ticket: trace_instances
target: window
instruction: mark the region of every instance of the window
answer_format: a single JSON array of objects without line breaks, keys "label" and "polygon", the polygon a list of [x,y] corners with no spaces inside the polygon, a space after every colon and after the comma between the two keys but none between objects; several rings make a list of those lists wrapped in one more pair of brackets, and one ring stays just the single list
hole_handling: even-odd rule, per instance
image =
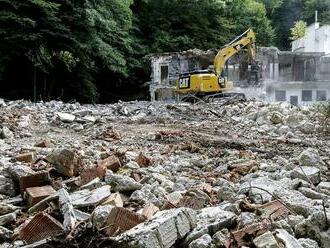
[{"label": "window", "polygon": [[278,101],[286,101],[286,91],[284,90],[276,90],[275,93],[275,100]]},{"label": "window", "polygon": [[302,90],[302,101],[312,101],[312,90]]},{"label": "window", "polygon": [[169,75],[168,70],[168,66],[166,65],[162,65],[161,68],[161,83],[164,84],[162,83],[167,83],[168,81]]},{"label": "window", "polygon": [[316,94],[317,92],[316,100],[319,101],[326,101],[327,99],[327,92],[324,90],[317,90]]}]

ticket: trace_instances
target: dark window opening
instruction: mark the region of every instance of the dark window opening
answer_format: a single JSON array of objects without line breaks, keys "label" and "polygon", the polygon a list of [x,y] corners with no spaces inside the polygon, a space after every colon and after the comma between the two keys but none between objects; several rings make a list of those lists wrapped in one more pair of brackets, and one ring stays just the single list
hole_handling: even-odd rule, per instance
[{"label": "dark window opening", "polygon": [[302,90],[302,101],[312,101],[312,90]]},{"label": "dark window opening", "polygon": [[275,100],[278,101],[286,101],[286,91],[284,90],[276,90],[275,93]]},{"label": "dark window opening", "polygon": [[326,101],[327,99],[327,92],[324,90],[317,90],[317,94],[316,99],[318,101]]},{"label": "dark window opening", "polygon": [[168,82],[169,74],[168,70],[168,66],[161,66],[161,83],[166,83]]}]

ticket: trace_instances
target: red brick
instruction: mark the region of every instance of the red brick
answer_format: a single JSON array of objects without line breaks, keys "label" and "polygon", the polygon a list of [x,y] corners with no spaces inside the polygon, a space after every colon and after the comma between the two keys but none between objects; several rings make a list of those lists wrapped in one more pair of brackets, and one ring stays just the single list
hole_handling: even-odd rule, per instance
[{"label": "red brick", "polygon": [[146,205],[143,209],[141,213],[144,216],[148,219],[149,219],[155,214],[159,211],[159,208],[153,204],[151,203],[150,203]]},{"label": "red brick", "polygon": [[108,236],[112,236],[112,237],[120,234],[134,227],[140,223],[144,222],[146,219],[145,217],[127,209],[119,207],[116,207],[111,211],[107,221],[105,232]]},{"label": "red brick", "polygon": [[26,188],[36,187],[41,186],[49,185],[50,183],[50,179],[49,172],[47,171],[41,171],[30,175],[24,176],[19,177],[19,182],[21,194],[23,194]]},{"label": "red brick", "polygon": [[98,161],[98,165],[105,168],[114,171],[112,172],[117,172],[121,166],[121,163],[117,156],[113,155],[105,159],[101,160]]},{"label": "red brick", "polygon": [[30,153],[26,153],[20,154],[16,156],[15,155],[15,160],[21,162],[30,163],[34,162],[35,158],[35,156],[33,152],[28,152]]},{"label": "red brick", "polygon": [[29,208],[30,207],[34,205],[43,199],[56,192],[52,187],[48,185],[49,186],[35,187],[27,188],[26,191],[26,196],[28,204]]},{"label": "red brick", "polygon": [[19,237],[23,240],[29,244],[48,238],[52,237],[58,234],[64,230],[64,229],[61,223],[49,215],[41,212],[34,216],[31,221],[28,222],[24,227],[20,229],[19,233]]},{"label": "red brick", "polygon": [[141,167],[147,167],[151,165],[152,165],[152,161],[151,159],[147,157],[141,152],[136,159],[136,161],[139,165]]}]

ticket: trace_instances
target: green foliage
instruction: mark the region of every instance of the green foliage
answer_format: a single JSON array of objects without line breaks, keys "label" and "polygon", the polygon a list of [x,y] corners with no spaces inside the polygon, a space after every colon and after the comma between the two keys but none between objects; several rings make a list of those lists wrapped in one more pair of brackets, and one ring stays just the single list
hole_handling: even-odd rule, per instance
[{"label": "green foliage", "polygon": [[307,25],[307,23],[303,21],[298,21],[296,22],[295,22],[294,26],[290,29],[291,33],[290,40],[296,40],[305,36]]}]

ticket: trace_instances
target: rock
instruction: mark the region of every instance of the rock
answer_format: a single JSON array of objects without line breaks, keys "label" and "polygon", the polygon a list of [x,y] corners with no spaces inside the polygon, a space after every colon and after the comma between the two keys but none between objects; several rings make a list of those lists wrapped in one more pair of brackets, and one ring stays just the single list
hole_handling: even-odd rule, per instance
[{"label": "rock", "polygon": [[16,212],[12,212],[14,213],[10,213],[0,216],[0,226],[4,226],[11,223],[15,222],[17,217]]},{"label": "rock", "polygon": [[71,177],[77,175],[82,166],[82,163],[81,159],[77,153],[71,150],[67,149],[54,149],[50,154],[49,153],[45,159],[50,163],[55,165],[56,170],[60,173],[66,176]]},{"label": "rock", "polygon": [[299,239],[298,240],[298,241],[303,248],[319,248],[319,246],[317,242],[311,239],[301,238]]},{"label": "rock", "polygon": [[142,188],[142,185],[131,178],[127,176],[123,176],[115,174],[108,170],[105,177],[105,182],[111,186],[113,190],[113,191],[124,192],[133,191],[138,190]]},{"label": "rock", "polygon": [[[0,240],[4,240],[11,239],[12,235],[13,237],[14,232],[4,227],[0,226]],[[1,248],[1,244],[0,246]],[[9,245],[8,247],[10,247]]]},{"label": "rock", "polygon": [[239,227],[239,229],[243,228],[243,227],[254,223],[254,221],[255,223],[257,218],[256,214],[248,212],[243,212],[239,215],[238,219]]},{"label": "rock", "polygon": [[[317,167],[305,166],[300,166],[302,167],[297,167],[292,171],[291,176],[293,178],[298,178],[306,181],[309,182],[311,181],[314,185],[318,184],[321,180],[321,176],[320,169],[316,168]],[[307,175],[307,179],[306,177]]]},{"label": "rock", "polygon": [[128,248],[169,248],[182,239],[196,226],[196,215],[195,211],[190,209],[184,208],[175,209],[167,210],[159,212],[149,221],[145,223],[140,224],[128,231],[118,236],[114,241],[113,247]]},{"label": "rock", "polygon": [[110,215],[111,210],[115,207],[109,204],[107,205],[102,205],[95,208],[91,216],[93,225],[95,227],[99,230],[106,225],[107,220],[109,215]]},{"label": "rock", "polygon": [[325,194],[320,193],[309,188],[303,187],[301,187],[297,190],[307,197],[311,199],[325,199],[329,197]]},{"label": "rock", "polygon": [[234,213],[222,210],[220,207],[208,207],[200,210],[200,211],[197,215],[197,225],[191,233],[189,233],[185,240],[185,244],[189,244],[189,243],[207,233],[213,235],[220,230],[224,228],[229,228],[236,224],[237,218]]},{"label": "rock", "polygon": [[206,234],[204,234],[204,235],[197,239],[193,241],[189,244],[189,248],[208,248],[212,247],[212,239],[210,235]]},{"label": "rock", "polygon": [[230,240],[230,234],[228,230],[229,229],[222,229],[222,230],[215,233],[212,238],[213,239],[213,243],[217,246],[215,247],[224,247],[226,243],[227,240]]},{"label": "rock", "polygon": [[57,115],[57,116],[62,122],[71,123],[75,120],[75,116],[71,114],[58,112]]},{"label": "rock", "polygon": [[4,126],[0,129],[0,137],[3,139],[12,139],[14,138],[14,134],[8,127]]},{"label": "rock", "polygon": [[72,203],[73,206],[78,208],[82,207],[95,206],[105,201],[111,194],[110,190],[110,186],[106,185],[91,191],[86,189],[78,191],[73,192],[70,196]]},{"label": "rock", "polygon": [[283,123],[283,115],[281,113],[277,112],[273,112],[272,114],[271,112],[270,121],[274,124],[278,124]]},{"label": "rock", "polygon": [[99,166],[101,166],[114,172],[117,172],[121,166],[122,166],[120,161],[117,156],[113,155],[101,160],[100,160],[97,162]]},{"label": "rock", "polygon": [[15,164],[10,166],[7,168],[8,173],[12,176],[15,181],[19,182],[19,180],[20,178],[25,176],[32,175],[35,173],[30,167],[23,165],[19,164]]},{"label": "rock", "polygon": [[307,148],[309,149],[304,150],[300,155],[298,159],[299,159],[300,164],[303,166],[308,166],[313,167],[317,166],[321,163],[321,159],[317,150],[312,148]]},{"label": "rock", "polygon": [[2,194],[10,196],[15,196],[17,191],[16,192],[16,188],[13,179],[0,175],[0,194]]},{"label": "rock", "polygon": [[277,239],[284,244],[286,248],[303,248],[300,244],[297,239],[296,239],[285,230],[283,229],[277,229],[275,233]]},{"label": "rock", "polygon": [[277,242],[275,238],[271,232],[269,231],[267,231],[267,232],[253,239],[253,242],[256,247],[257,248],[280,248],[280,247]]}]

